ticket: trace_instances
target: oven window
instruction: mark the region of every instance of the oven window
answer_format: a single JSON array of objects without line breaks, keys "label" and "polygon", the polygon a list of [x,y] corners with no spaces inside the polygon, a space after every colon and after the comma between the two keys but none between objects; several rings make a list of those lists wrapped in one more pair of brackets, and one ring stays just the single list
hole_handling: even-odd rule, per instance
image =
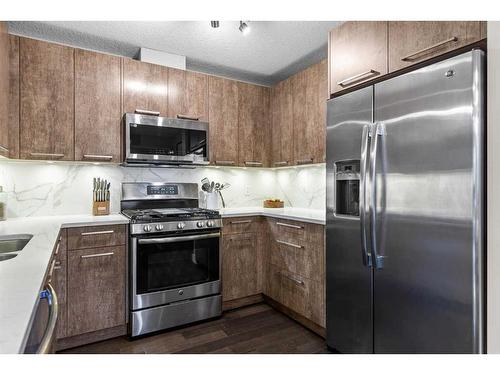
[{"label": "oven window", "polygon": [[218,280],[219,278],[219,238],[210,238],[208,239],[194,240],[178,242],[173,242],[158,244],[138,244],[137,249],[137,293],[141,294],[186,286]]},{"label": "oven window", "polygon": [[194,156],[203,158],[207,156],[207,132],[203,130],[183,129],[179,128],[141,125],[130,127],[130,152],[134,154],[144,154],[170,156]]}]

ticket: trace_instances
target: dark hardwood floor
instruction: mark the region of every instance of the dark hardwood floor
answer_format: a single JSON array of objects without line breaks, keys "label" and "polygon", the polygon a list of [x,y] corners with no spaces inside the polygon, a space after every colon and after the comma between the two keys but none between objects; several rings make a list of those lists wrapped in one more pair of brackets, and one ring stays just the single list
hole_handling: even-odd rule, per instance
[{"label": "dark hardwood floor", "polygon": [[224,313],[222,318],[197,324],[134,340],[130,340],[125,337],[121,337],[62,351],[61,353],[80,354],[149,354],[188,353],[192,354],[203,353],[251,353],[258,354],[271,353],[280,354],[299,353],[303,354],[316,353],[329,353],[324,339],[300,325],[285,315],[275,310],[266,304],[262,303],[229,311]]}]

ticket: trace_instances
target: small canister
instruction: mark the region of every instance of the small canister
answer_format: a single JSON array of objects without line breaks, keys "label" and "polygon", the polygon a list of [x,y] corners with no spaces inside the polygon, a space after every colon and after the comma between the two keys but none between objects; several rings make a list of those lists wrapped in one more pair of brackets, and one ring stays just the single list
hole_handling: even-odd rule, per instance
[{"label": "small canister", "polygon": [[3,191],[3,187],[1,185],[0,187],[0,221],[6,220],[7,210],[7,193]]}]

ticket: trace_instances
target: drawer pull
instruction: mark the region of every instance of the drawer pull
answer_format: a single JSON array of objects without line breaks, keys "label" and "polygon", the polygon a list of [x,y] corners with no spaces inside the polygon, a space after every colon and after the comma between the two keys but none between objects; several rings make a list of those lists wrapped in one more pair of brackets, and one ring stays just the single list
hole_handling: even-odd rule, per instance
[{"label": "drawer pull", "polygon": [[280,222],[276,222],[276,225],[290,228],[299,229],[304,229],[304,227],[303,226],[290,224]]},{"label": "drawer pull", "polygon": [[301,164],[305,164],[312,163],[313,162],[313,158],[307,158],[309,159],[305,159],[297,160],[297,164],[299,165]]},{"label": "drawer pull", "polygon": [[82,255],[81,257],[82,259],[93,258],[106,256],[110,256],[114,255],[114,252],[108,252],[106,253],[96,254],[86,255]]},{"label": "drawer pull", "polygon": [[112,160],[113,158],[113,156],[111,155],[98,155],[88,154],[84,154],[83,157],[85,159],[89,159],[106,160]]},{"label": "drawer pull", "polygon": [[288,165],[288,161],[278,161],[280,162],[276,162],[272,163],[276,166],[279,166]]},{"label": "drawer pull", "polygon": [[284,277],[302,286],[305,286],[305,282],[304,281],[294,277],[284,274],[282,274]]},{"label": "drawer pull", "polygon": [[346,87],[356,83],[362,80],[379,75],[381,73],[375,70],[371,69],[367,71],[353,76],[345,79],[341,81],[337,82],[337,85],[344,87]]},{"label": "drawer pull", "polygon": [[155,116],[159,116],[160,114],[160,112],[158,111],[154,111],[142,109],[135,109],[135,113],[137,114],[148,115]]},{"label": "drawer pull", "polygon": [[0,151],[7,152],[9,152],[9,149],[5,147],[0,145]]},{"label": "drawer pull", "polygon": [[300,249],[304,247],[303,246],[295,244],[280,240],[276,240],[277,243],[288,246]]},{"label": "drawer pull", "polygon": [[54,260],[56,259],[52,260],[48,276],[48,282],[51,283],[49,282],[53,279],[52,278],[56,264],[56,260]]},{"label": "drawer pull", "polygon": [[226,161],[220,160],[222,161],[215,161],[215,164],[222,165],[233,165],[236,163],[233,161]]},{"label": "drawer pull", "polygon": [[244,164],[248,166],[262,166],[263,164],[262,162],[252,161],[245,161]]},{"label": "drawer pull", "polygon": [[65,154],[59,153],[46,153],[30,152],[30,155],[36,157],[48,157],[57,158],[61,158],[65,156]]},{"label": "drawer pull", "polygon": [[401,58],[402,61],[413,61],[418,59],[418,55],[420,55],[442,46],[449,43],[458,41],[458,37],[454,36],[446,40],[444,40],[435,44],[420,50],[412,53],[406,56]]},{"label": "drawer pull", "polygon": [[81,235],[82,236],[102,235],[103,234],[113,234],[114,232],[114,230],[107,230],[103,231],[87,232],[82,232]]},{"label": "drawer pull", "polygon": [[199,121],[199,117],[192,116],[180,114],[177,114],[176,118],[177,117],[179,119],[195,121]]},{"label": "drawer pull", "polygon": [[54,271],[58,270],[62,268],[61,266],[55,266],[54,269]]},{"label": "drawer pull", "polygon": [[60,247],[60,239],[59,242],[57,244],[54,254],[56,256],[58,255]]},{"label": "drawer pull", "polygon": [[237,221],[231,221],[230,224],[245,224],[250,223],[253,221],[251,220],[239,220]]}]

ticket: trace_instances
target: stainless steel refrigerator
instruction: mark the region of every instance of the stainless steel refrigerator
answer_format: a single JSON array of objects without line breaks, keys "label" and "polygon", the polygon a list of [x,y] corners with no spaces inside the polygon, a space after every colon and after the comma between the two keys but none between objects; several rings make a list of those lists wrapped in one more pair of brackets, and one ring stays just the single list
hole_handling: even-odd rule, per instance
[{"label": "stainless steel refrigerator", "polygon": [[481,353],[485,351],[483,330],[485,305],[483,288],[484,196],[484,84],[485,56],[481,50],[474,50],[329,100],[327,124],[327,266],[327,345],[343,353]]}]

